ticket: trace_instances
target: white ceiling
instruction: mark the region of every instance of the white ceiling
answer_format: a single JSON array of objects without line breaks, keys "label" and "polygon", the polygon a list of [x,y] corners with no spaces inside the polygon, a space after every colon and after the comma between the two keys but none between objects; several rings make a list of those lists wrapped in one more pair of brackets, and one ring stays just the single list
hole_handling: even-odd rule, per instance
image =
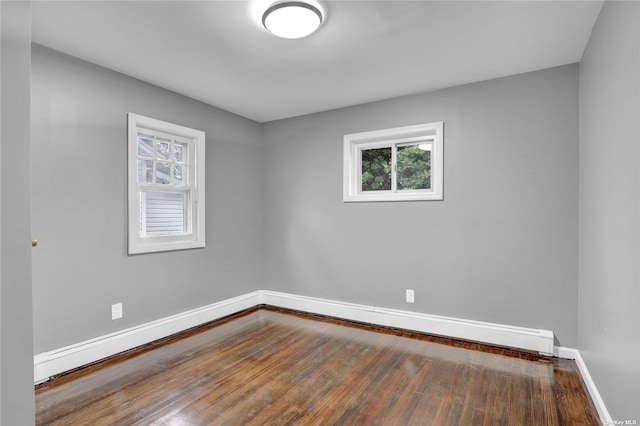
[{"label": "white ceiling", "polygon": [[37,1],[32,4],[33,40],[38,43],[174,91],[260,122],[300,115],[578,62],[582,55],[603,1],[483,1],[461,2],[405,1],[321,1],[327,19],[319,31],[304,39],[280,39],[267,32],[260,24],[261,14],[272,0],[250,1],[68,1]]}]

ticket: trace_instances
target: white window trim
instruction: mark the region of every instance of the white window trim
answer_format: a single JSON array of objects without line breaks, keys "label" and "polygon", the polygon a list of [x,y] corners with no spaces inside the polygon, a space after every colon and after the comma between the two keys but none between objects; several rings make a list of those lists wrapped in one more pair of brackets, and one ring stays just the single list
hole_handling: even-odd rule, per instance
[{"label": "white window trim", "polygon": [[[200,248],[205,248],[205,132],[135,114],[129,112],[128,117],[128,254],[134,254]],[[153,190],[151,187],[137,181],[137,143],[138,133],[142,130],[165,133],[188,140],[194,149],[194,164],[189,166],[195,169],[192,174],[194,190],[187,209],[190,220],[190,232],[180,235],[141,237],[139,232],[140,214],[140,189]],[[168,185],[166,190],[171,192],[175,189]]]},{"label": "white window trim", "polygon": [[[404,201],[443,200],[443,122],[430,123],[379,130],[344,135],[343,174],[343,202]],[[415,143],[423,141],[432,143],[431,156],[431,190],[410,190],[394,191],[395,185],[388,191],[361,191],[361,175],[360,152],[364,149],[387,147],[407,143]],[[392,177],[394,183],[396,174],[394,169]]]}]

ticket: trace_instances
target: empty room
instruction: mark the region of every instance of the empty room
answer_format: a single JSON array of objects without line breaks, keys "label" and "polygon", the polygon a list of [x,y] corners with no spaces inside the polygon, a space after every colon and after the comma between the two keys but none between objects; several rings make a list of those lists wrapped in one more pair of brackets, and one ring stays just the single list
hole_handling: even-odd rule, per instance
[{"label": "empty room", "polygon": [[1,41],[0,226],[0,422],[3,426],[58,425],[636,425],[640,420],[640,4],[634,1],[54,1],[0,1]]}]

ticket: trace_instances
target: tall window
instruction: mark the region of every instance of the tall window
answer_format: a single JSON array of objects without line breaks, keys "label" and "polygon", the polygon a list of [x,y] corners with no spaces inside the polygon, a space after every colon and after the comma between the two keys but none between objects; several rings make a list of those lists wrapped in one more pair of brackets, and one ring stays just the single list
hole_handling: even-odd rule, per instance
[{"label": "tall window", "polygon": [[205,229],[204,150],[205,136],[204,132],[162,121],[130,113],[128,117],[128,234],[130,254],[205,247]]},{"label": "tall window", "polygon": [[443,200],[443,122],[433,123],[352,134],[344,136],[344,175],[343,200],[348,202],[367,201],[400,201],[423,200]]}]

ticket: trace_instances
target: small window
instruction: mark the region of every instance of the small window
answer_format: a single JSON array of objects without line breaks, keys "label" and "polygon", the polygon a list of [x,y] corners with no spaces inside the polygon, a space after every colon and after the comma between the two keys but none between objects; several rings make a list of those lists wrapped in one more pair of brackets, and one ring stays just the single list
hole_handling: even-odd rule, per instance
[{"label": "small window", "polygon": [[205,136],[204,132],[130,113],[128,119],[128,225],[129,254],[196,248],[205,247],[205,227],[204,150]]},{"label": "small window", "polygon": [[343,198],[344,202],[380,201],[443,200],[443,122],[433,123],[344,135],[344,155]]}]

